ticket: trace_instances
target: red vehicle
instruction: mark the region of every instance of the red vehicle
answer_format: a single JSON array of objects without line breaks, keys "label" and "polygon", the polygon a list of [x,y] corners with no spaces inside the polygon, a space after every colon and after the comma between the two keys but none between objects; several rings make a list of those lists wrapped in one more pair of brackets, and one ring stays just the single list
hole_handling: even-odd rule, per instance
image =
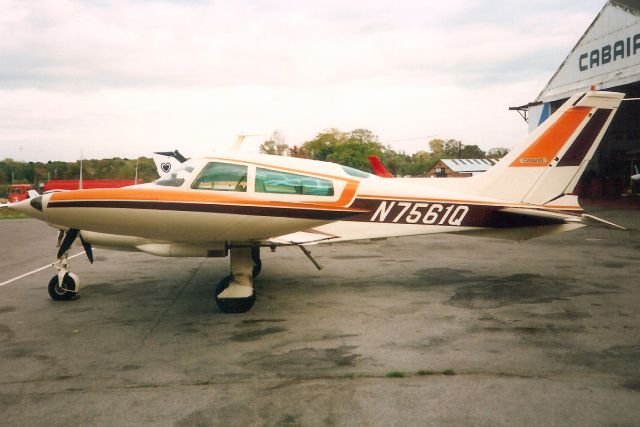
[{"label": "red vehicle", "polygon": [[[82,189],[108,188],[118,188],[136,184],[135,180],[113,179],[101,179],[99,180],[83,180]],[[50,180],[44,184],[42,191],[45,192],[53,190],[75,190],[80,189],[79,180]],[[137,185],[143,183],[142,179],[138,179]]]},{"label": "red vehicle", "polygon": [[13,184],[11,187],[9,197],[9,202],[14,203],[27,199],[27,194],[29,190],[33,190],[33,186],[29,184]]}]

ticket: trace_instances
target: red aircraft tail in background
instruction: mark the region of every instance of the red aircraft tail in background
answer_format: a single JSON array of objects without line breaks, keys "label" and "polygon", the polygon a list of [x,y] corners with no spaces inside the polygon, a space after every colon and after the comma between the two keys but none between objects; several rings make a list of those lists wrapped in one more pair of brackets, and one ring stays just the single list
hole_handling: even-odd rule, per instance
[{"label": "red aircraft tail in background", "polygon": [[382,162],[377,156],[373,155],[369,155],[368,158],[371,165],[373,169],[374,174],[381,177],[388,178],[393,178],[393,176],[386,168]]}]

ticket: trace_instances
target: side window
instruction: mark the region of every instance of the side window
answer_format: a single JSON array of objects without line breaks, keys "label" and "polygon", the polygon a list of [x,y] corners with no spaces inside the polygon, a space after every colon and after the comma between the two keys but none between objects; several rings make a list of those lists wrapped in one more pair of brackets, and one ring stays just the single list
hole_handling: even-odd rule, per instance
[{"label": "side window", "polygon": [[272,193],[307,195],[322,196],[333,196],[334,192],[333,183],[328,180],[261,168],[257,168],[256,173],[255,192]]},{"label": "side window", "polygon": [[220,191],[230,191],[247,192],[247,166],[215,162],[207,164],[191,186],[194,189],[202,189]]}]

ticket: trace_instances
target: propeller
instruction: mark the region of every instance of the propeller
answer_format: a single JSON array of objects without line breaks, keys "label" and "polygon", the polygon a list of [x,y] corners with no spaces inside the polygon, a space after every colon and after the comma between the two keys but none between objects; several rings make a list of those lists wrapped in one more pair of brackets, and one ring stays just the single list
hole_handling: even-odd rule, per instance
[{"label": "propeller", "polygon": [[90,244],[84,240],[78,229],[70,228],[66,233],[63,238],[61,243],[57,255],[58,260],[69,250],[79,234],[81,243],[86,253],[88,260],[93,264],[93,255],[92,248]]}]

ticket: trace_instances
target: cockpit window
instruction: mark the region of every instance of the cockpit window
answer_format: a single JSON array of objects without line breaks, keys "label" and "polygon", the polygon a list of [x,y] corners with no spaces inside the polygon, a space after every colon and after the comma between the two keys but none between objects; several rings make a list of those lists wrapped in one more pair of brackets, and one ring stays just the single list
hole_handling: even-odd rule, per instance
[{"label": "cockpit window", "polygon": [[194,169],[192,166],[186,165],[177,169],[168,177],[162,178],[155,181],[154,184],[163,186],[178,187],[182,186],[185,181],[185,177],[189,175]]},{"label": "cockpit window", "polygon": [[351,167],[346,166],[342,166],[342,169],[349,175],[359,178],[368,178],[372,175],[368,173]]},{"label": "cockpit window", "polygon": [[325,196],[333,196],[334,192],[333,183],[328,180],[267,169],[257,168],[256,170],[255,191],[265,193],[295,194],[302,195]]},{"label": "cockpit window", "polygon": [[194,189],[200,189],[220,191],[228,191],[247,192],[247,166],[243,165],[230,164],[217,162],[212,162],[207,164],[191,186]]}]

